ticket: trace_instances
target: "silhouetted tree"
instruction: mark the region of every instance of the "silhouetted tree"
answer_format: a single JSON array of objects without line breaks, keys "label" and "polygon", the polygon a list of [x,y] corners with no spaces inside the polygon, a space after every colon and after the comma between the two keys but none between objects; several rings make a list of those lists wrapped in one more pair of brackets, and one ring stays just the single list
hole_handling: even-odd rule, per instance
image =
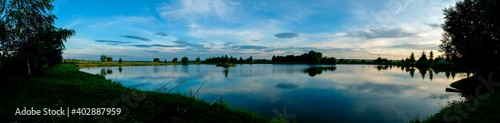
[{"label": "silhouetted tree", "polygon": [[374,62],[376,64],[388,63],[389,61],[385,58],[378,57]]},{"label": "silhouetted tree", "polygon": [[164,63],[167,63],[167,60],[165,58]]},{"label": "silhouetted tree", "polygon": [[119,58],[118,63],[122,63],[123,62],[121,58]]},{"label": "silhouetted tree", "polygon": [[64,43],[69,37],[75,34],[75,30],[59,28],[54,26],[55,15],[51,12],[54,7],[51,3],[51,0],[33,0],[29,1],[3,0],[0,3],[0,67],[3,69],[9,69],[9,73],[38,74],[43,72],[44,65],[54,66],[62,62],[62,52],[65,48]]},{"label": "silhouetted tree", "polygon": [[433,52],[431,49],[429,56],[429,62],[433,62],[434,61],[434,57]]},{"label": "silhouetted tree", "polygon": [[229,61],[229,57],[226,55],[223,56],[224,62],[224,63],[228,63]]},{"label": "silhouetted tree", "polygon": [[254,60],[253,59],[251,55],[250,57],[246,59],[246,62],[250,63]]},{"label": "silhouetted tree", "polygon": [[197,61],[195,62],[200,62],[201,61],[199,56],[195,59]]},{"label": "silhouetted tree", "polygon": [[438,55],[434,60],[434,62],[437,62],[441,60],[445,60],[446,59],[442,58],[442,56]]},{"label": "silhouetted tree", "polygon": [[445,21],[442,27],[444,31],[439,49],[444,52],[448,60],[456,62],[461,65],[474,70],[481,74],[486,74],[499,66],[500,62],[500,54],[499,56],[500,48],[500,27],[499,23],[500,17],[498,10],[500,6],[500,1],[496,0],[467,0],[456,2],[455,6],[444,9]]},{"label": "silhouetted tree", "polygon": [[241,63],[244,62],[243,57],[242,59],[241,55],[238,61],[239,62]]},{"label": "silhouetted tree", "polygon": [[315,64],[319,63],[322,57],[322,53],[313,51],[312,49],[311,51],[307,52],[309,53],[305,55],[309,57],[308,60],[309,58],[309,63],[311,63]]},{"label": "silhouetted tree", "polygon": [[186,65],[186,63],[187,65],[189,60],[188,57],[185,57],[181,58],[181,60],[182,64]]},{"label": "silhouetted tree", "polygon": [[112,62],[113,58],[110,56],[109,55],[106,59],[107,62]]},{"label": "silhouetted tree", "polygon": [[172,62],[176,63],[178,60],[178,58],[173,58]]},{"label": "silhouetted tree", "polygon": [[235,58],[231,56],[229,59],[230,64],[231,63],[233,63],[237,62],[237,58]]},{"label": "silhouetted tree", "polygon": [[423,62],[427,61],[427,57],[424,51],[423,51],[421,56],[418,60],[419,62]]},{"label": "silhouetted tree", "polygon": [[160,59],[159,58],[155,58],[154,57],[153,62],[160,62]]},{"label": "silhouetted tree", "polygon": [[345,63],[345,59],[342,58],[338,60],[338,63],[342,64]]},{"label": "silhouetted tree", "polygon": [[103,55],[100,56],[100,61],[102,62],[106,62],[106,60],[107,56],[103,54]]},{"label": "silhouetted tree", "polygon": [[336,59],[333,57],[329,57],[331,58],[327,58],[325,61],[325,64],[331,64],[332,65],[337,63]]},{"label": "silhouetted tree", "polygon": [[413,52],[412,52],[409,59],[409,62],[413,63],[414,61],[415,63],[415,57]]},{"label": "silhouetted tree", "polygon": [[291,62],[306,63],[315,64],[324,63],[326,62],[328,58],[327,57],[323,57],[322,53],[311,50],[307,53],[305,53],[299,56],[290,55],[282,56],[273,56],[271,60],[273,62]]}]

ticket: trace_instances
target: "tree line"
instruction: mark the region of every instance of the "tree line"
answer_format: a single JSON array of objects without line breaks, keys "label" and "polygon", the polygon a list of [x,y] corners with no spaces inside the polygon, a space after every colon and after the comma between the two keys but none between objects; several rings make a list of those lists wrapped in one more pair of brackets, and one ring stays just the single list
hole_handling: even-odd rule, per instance
[{"label": "tree line", "polygon": [[413,52],[410,55],[410,56],[405,59],[401,59],[401,63],[411,64],[426,63],[443,62],[453,62],[452,58],[441,55],[438,55],[438,56],[434,58],[434,54],[432,50],[429,52],[429,56],[426,55],[425,51],[422,51],[422,53],[418,60],[415,59],[415,56]]},{"label": "tree line", "polygon": [[302,54],[297,56],[293,55],[279,56],[273,56],[271,60],[274,63],[300,63],[319,64],[336,64],[336,59],[333,57],[323,57],[322,53],[311,50],[307,53]]},{"label": "tree line", "polygon": [[252,63],[253,61],[253,57],[251,56],[245,59],[243,59],[240,55],[240,58],[239,59],[235,57],[231,56],[223,55],[225,56],[215,57],[210,57],[205,59],[204,62],[205,63]]},{"label": "tree line", "polygon": [[[100,56],[100,62],[112,62],[113,60],[114,59],[110,56],[104,55],[104,54]],[[185,57],[181,58],[181,63],[184,64],[188,64],[189,60],[189,58],[188,57]],[[178,58],[176,57],[172,59],[173,64],[174,63],[178,62]],[[160,59],[158,58],[153,58],[153,62],[160,62]],[[201,62],[199,57],[197,57],[196,59],[195,57],[195,62],[199,63]],[[118,63],[122,63],[124,61],[120,58],[119,57]],[[164,63],[167,63],[167,61],[165,58]]]}]

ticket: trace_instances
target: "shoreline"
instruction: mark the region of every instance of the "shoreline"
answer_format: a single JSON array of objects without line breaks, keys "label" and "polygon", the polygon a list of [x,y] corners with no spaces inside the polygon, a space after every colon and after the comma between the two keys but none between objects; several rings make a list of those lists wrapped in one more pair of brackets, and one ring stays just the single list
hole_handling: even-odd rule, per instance
[{"label": "shoreline", "polygon": [[[270,122],[271,118],[263,116],[257,113],[248,111],[241,109],[231,109],[226,103],[215,103],[210,106],[208,102],[179,94],[174,94],[160,93],[149,91],[142,91],[125,87],[118,83],[106,79],[99,75],[95,75],[79,71],[76,64],[65,63],[53,68],[47,69],[43,76],[10,76],[0,75],[0,79],[4,80],[5,85],[0,88],[0,93],[6,94],[5,100],[0,103],[0,118],[10,122],[14,122],[18,121],[23,122],[48,121],[65,122],[106,122],[110,121],[119,122],[134,122],[138,121],[145,122],[217,122],[221,121],[234,122]],[[24,116],[14,115],[17,108],[22,108],[24,107],[37,109],[52,108],[50,109],[69,108],[120,108],[123,112],[119,115],[85,116],[72,115],[68,117],[64,116]]]}]

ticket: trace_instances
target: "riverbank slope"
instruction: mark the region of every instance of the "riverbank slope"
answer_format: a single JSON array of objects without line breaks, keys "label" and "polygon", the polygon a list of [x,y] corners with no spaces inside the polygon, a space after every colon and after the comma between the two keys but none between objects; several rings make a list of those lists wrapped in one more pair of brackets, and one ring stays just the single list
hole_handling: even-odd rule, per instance
[{"label": "riverbank slope", "polygon": [[[44,74],[39,76],[14,76],[0,75],[0,79],[4,85],[0,86],[0,92],[3,96],[0,102],[0,119],[11,122],[15,121],[28,122],[45,121],[68,122],[133,122],[137,121],[146,122],[270,122],[269,118],[261,116],[257,114],[238,109],[230,109],[227,105],[216,103],[208,108],[209,103],[177,94],[170,94],[141,91],[124,87],[118,83],[107,80],[102,76],[82,72],[78,70],[77,64],[62,64],[57,67],[46,70]],[[17,108],[22,110],[25,106],[28,110],[32,107],[43,112],[43,108],[59,109],[60,107],[73,109],[76,108],[121,108],[121,115],[81,116],[76,115],[64,116],[19,116],[15,114]]]}]

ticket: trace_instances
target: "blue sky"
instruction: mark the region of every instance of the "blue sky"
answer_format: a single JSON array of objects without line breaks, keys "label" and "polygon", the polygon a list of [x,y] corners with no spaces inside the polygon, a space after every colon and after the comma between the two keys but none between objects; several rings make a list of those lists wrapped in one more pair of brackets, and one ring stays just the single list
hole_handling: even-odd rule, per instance
[{"label": "blue sky", "polygon": [[407,58],[412,51],[419,57],[422,51],[428,52],[432,49],[436,55],[443,30],[439,26],[443,21],[442,9],[454,4],[456,0],[316,0],[312,1],[306,0],[151,0],[145,1],[131,0],[127,1],[117,0],[107,0],[103,1],[91,0],[55,0],[53,13],[58,17],[56,26],[76,30],[76,35],[67,40],[63,57],[90,60],[98,60],[101,54],[109,55],[116,59],[121,58],[125,60],[145,60],[149,61],[156,57],[169,60],[186,56],[192,59],[199,56],[203,59],[212,56],[220,56],[225,54],[239,57],[270,58],[275,55],[301,54],[310,50],[322,52],[324,56],[332,56],[338,58],[375,59],[378,55],[391,59]]}]

